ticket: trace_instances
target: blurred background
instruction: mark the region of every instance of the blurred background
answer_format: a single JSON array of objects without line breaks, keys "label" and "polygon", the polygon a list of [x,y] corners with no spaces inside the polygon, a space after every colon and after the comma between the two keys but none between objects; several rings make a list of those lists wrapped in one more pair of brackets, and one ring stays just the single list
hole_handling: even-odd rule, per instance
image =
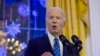
[{"label": "blurred background", "polygon": [[35,38],[44,34],[45,34],[45,19],[46,5],[46,1],[44,0],[0,0],[0,41],[1,39],[0,44],[0,56],[25,56],[23,55],[25,50],[23,50],[27,47],[27,43],[29,39],[34,38]]},{"label": "blurred background", "polygon": [[72,42],[71,38],[73,34],[74,35],[77,35],[82,42],[83,46],[83,48],[80,53],[80,56],[100,56],[100,47],[99,49],[100,43],[99,44],[100,38],[98,33],[100,33],[100,21],[99,23],[100,18],[99,13],[100,15],[100,8],[99,3],[100,5],[100,0],[0,0],[0,56],[24,56],[24,52],[27,46],[28,41],[33,38],[38,38],[36,37],[41,36],[46,33],[45,19],[46,11],[47,10],[51,7],[59,7],[63,9],[65,11],[67,20],[66,19],[66,23],[62,33]]}]

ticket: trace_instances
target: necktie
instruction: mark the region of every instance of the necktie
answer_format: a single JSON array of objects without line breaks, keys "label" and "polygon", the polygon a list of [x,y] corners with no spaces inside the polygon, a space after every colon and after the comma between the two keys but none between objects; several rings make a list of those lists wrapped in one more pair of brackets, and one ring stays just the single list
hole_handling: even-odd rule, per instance
[{"label": "necktie", "polygon": [[54,56],[60,56],[60,50],[59,41],[56,37],[54,40],[54,47],[53,52],[54,50]]}]

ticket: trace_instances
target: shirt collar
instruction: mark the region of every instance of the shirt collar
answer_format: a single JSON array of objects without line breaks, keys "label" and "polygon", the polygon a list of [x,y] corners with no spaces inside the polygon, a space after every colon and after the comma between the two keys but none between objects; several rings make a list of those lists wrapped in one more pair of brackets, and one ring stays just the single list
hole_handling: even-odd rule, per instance
[{"label": "shirt collar", "polygon": [[49,32],[47,33],[50,41],[51,43],[53,41],[55,37]]},{"label": "shirt collar", "polygon": [[[47,32],[47,34],[49,38],[50,42],[51,42],[55,39],[55,35],[54,37],[50,32]],[[56,37],[59,41],[59,36]]]}]

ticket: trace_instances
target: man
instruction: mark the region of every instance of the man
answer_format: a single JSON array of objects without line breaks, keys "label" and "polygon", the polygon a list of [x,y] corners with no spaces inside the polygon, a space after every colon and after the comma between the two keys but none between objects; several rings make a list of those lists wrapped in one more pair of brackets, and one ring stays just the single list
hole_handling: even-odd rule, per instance
[{"label": "man", "polygon": [[[46,20],[47,34],[44,35],[44,36],[36,38],[37,39],[33,39],[29,41],[28,46],[25,53],[25,56],[57,56],[55,55],[60,56],[70,56],[68,55],[68,51],[66,47],[66,46],[63,45],[59,38],[59,37],[62,33],[62,30],[65,25],[66,17],[64,12],[61,8],[55,7],[50,8],[48,11],[47,9]],[[57,39],[58,44],[57,45],[56,48],[54,47],[56,44],[55,45],[55,40],[53,39]],[[56,49],[57,47],[58,49],[57,51]],[[58,47],[59,45],[59,49]]]}]

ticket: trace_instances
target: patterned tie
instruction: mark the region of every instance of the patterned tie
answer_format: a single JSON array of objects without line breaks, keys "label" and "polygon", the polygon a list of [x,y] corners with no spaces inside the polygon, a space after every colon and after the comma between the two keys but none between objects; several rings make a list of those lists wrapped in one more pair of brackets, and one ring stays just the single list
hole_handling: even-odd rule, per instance
[{"label": "patterned tie", "polygon": [[54,50],[54,56],[60,56],[60,50],[59,41],[56,37],[54,40],[54,47],[53,52]]}]

